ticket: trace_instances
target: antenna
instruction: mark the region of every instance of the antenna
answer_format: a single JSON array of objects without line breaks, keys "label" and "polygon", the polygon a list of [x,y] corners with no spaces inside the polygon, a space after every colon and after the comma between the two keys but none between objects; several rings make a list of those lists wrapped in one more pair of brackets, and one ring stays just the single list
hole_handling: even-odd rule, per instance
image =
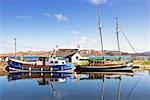
[{"label": "antenna", "polygon": [[98,23],[98,27],[100,35],[100,41],[102,54],[102,57],[104,57],[103,42],[102,31],[102,23],[101,18],[100,7],[98,7],[98,21],[99,19]]},{"label": "antenna", "polygon": [[121,56],[120,48],[119,39],[119,29],[118,31],[119,26],[118,21],[118,17],[116,17],[116,29],[117,41],[118,48],[119,56]]}]

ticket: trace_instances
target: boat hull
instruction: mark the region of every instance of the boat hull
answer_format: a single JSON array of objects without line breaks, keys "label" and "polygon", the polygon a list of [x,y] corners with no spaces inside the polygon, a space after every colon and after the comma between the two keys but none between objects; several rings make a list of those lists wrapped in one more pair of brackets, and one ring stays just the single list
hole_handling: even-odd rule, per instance
[{"label": "boat hull", "polygon": [[8,70],[11,71],[15,71],[26,72],[30,71],[31,72],[70,72],[74,71],[75,68],[73,64],[69,64],[57,65],[45,65],[47,66],[40,65],[26,64],[18,62],[17,62],[10,60],[8,62]]},{"label": "boat hull", "polygon": [[119,65],[115,66],[85,66],[77,67],[76,70],[79,71],[86,71],[91,72],[98,71],[102,72],[113,71],[131,71],[133,67],[133,66],[122,65]]}]

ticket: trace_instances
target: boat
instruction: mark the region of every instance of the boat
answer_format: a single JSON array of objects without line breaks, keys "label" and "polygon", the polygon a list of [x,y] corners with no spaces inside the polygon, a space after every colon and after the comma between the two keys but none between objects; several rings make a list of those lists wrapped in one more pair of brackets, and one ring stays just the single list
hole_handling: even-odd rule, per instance
[{"label": "boat", "polygon": [[124,61],[121,60],[121,54],[119,40],[119,30],[118,17],[116,17],[116,32],[117,40],[118,52],[117,50],[118,54],[118,58],[117,60],[115,59],[111,60],[113,59],[107,59],[107,56],[105,56],[103,46],[102,30],[101,16],[100,15],[100,10],[98,7],[98,12],[99,18],[98,16],[99,20],[98,25],[100,36],[101,51],[102,53],[100,57],[88,57],[90,58],[86,60],[88,60],[88,64],[85,66],[77,65],[77,69],[79,70],[92,71],[98,71],[96,70],[103,71],[125,71],[132,70],[133,66],[133,62],[132,60]]},{"label": "boat", "polygon": [[14,71],[29,72],[27,71],[36,72],[73,72],[75,68],[74,64],[69,63],[65,63],[67,62],[62,58],[58,57],[40,57],[36,60],[28,61],[24,61],[15,59],[9,58],[8,63],[8,70],[10,71]]}]

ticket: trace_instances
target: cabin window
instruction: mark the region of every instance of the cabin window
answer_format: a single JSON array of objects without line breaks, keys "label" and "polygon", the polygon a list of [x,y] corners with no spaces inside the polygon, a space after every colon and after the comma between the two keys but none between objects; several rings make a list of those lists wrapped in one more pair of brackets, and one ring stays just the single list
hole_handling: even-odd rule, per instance
[{"label": "cabin window", "polygon": [[42,61],[41,57],[39,60],[40,61]]},{"label": "cabin window", "polygon": [[76,55],[76,59],[79,59],[78,55],[77,57]]},{"label": "cabin window", "polygon": [[58,62],[59,61],[55,61],[56,65]]},{"label": "cabin window", "polygon": [[53,61],[50,61],[50,63],[53,63]]},{"label": "cabin window", "polygon": [[49,59],[46,60],[49,61]]},{"label": "cabin window", "polygon": [[64,62],[61,63],[64,64]]}]

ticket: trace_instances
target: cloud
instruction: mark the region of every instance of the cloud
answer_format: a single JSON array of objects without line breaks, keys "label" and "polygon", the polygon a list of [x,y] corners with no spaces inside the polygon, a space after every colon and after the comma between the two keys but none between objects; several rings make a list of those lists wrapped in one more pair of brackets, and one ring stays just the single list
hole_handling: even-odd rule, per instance
[{"label": "cloud", "polygon": [[95,44],[96,43],[95,39],[84,36],[81,36],[79,40],[79,41],[82,45],[83,44],[89,43],[87,44],[92,43],[93,44],[94,43]]},{"label": "cloud", "polygon": [[59,14],[54,14],[54,18],[58,20],[60,22],[64,21],[68,21],[68,20],[67,16],[61,13],[57,13]]},{"label": "cloud", "polygon": [[72,30],[71,33],[75,35],[79,35],[80,33],[76,31]]},{"label": "cloud", "polygon": [[34,17],[30,16],[13,16],[17,19],[19,19],[29,21]]},{"label": "cloud", "polygon": [[88,1],[94,5],[97,5],[104,4],[108,1],[106,0],[90,0]]},{"label": "cloud", "polygon": [[98,43],[96,39],[88,36],[85,34],[89,34],[88,33],[84,33],[73,30],[70,32],[74,35],[75,35],[74,39],[72,39],[72,42],[68,43],[72,46],[70,47],[78,47],[76,46],[80,45],[82,49],[97,49],[98,45]]},{"label": "cloud", "polygon": [[98,45],[97,41],[93,38],[85,36],[80,36],[78,41],[78,45],[79,43],[81,47],[85,49],[97,49]]},{"label": "cloud", "polygon": [[46,13],[42,13],[43,16],[46,16],[51,17],[52,15],[52,14],[48,12]]},{"label": "cloud", "polygon": [[51,17],[56,19],[56,20],[60,22],[64,21],[68,21],[68,18],[65,14],[61,13],[57,13],[53,14],[49,12],[45,12],[47,13],[42,13],[43,16]]}]

